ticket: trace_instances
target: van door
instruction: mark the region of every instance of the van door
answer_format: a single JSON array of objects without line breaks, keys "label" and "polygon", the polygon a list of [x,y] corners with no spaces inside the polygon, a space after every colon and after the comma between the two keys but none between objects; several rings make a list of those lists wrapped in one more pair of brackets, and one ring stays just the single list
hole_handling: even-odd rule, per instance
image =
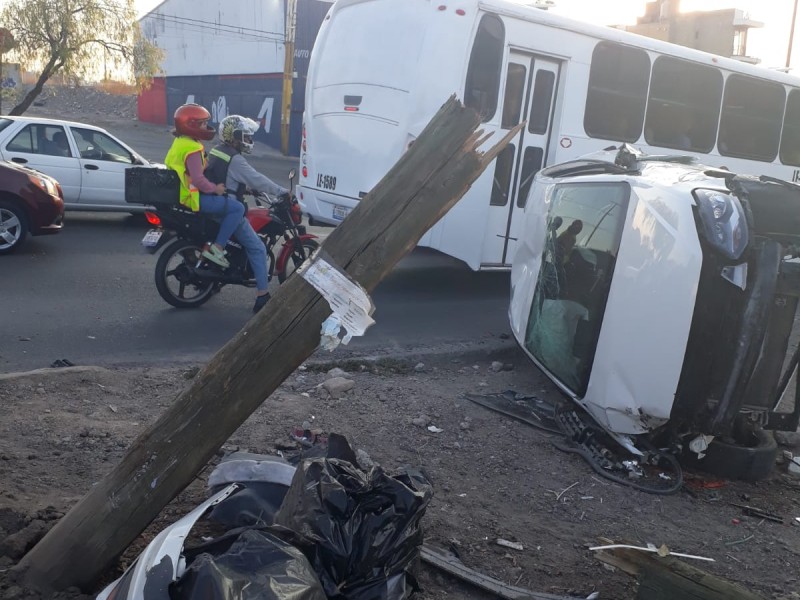
[{"label": "van door", "polygon": [[511,141],[496,159],[482,254],[482,267],[508,267],[513,259],[525,204],[534,176],[546,162],[550,137],[555,96],[558,85],[560,63],[550,58],[511,50],[506,68],[506,81],[502,104],[501,129],[510,129],[520,121],[527,120],[527,124]]}]

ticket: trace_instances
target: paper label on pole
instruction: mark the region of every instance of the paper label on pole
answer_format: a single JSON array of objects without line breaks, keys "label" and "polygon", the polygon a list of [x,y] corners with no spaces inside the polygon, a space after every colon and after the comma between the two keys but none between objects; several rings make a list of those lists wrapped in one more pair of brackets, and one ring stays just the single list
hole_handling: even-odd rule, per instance
[{"label": "paper label on pole", "polygon": [[328,302],[334,315],[347,331],[347,335],[342,342],[346,344],[352,336],[362,336],[369,327],[375,322],[370,316],[374,311],[374,305],[366,291],[343,270],[334,264],[331,258],[320,249],[310,260],[306,262],[298,269],[298,273],[320,293]]}]

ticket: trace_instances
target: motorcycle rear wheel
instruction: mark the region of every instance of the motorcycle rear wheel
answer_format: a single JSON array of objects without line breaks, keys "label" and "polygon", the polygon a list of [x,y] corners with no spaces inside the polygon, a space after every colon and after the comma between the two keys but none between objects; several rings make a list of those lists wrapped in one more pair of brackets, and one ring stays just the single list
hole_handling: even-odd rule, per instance
[{"label": "motorcycle rear wheel", "polygon": [[283,270],[278,273],[278,279],[281,284],[285,282],[294,272],[319,246],[318,242],[308,239],[301,242],[303,250],[302,254],[299,247],[295,247],[292,253],[289,257]]},{"label": "motorcycle rear wheel", "polygon": [[160,296],[169,304],[178,308],[196,308],[208,301],[214,293],[214,282],[195,281],[190,271],[200,259],[202,247],[187,240],[177,239],[165,247],[160,255],[156,265],[155,274],[155,284]]}]

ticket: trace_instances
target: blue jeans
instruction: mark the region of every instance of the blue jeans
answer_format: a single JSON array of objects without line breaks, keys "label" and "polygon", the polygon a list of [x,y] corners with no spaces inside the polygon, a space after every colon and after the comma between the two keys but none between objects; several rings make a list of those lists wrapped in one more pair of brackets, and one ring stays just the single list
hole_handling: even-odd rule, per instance
[{"label": "blue jeans", "polygon": [[263,242],[256,233],[247,219],[242,219],[234,234],[235,239],[245,248],[256,282],[256,287],[259,292],[265,292],[268,288],[267,259],[266,247]]},{"label": "blue jeans", "polygon": [[200,212],[212,215],[221,219],[220,226],[215,243],[224,249],[228,241],[243,219],[244,213],[244,205],[235,199],[224,196],[205,194],[200,194]]}]

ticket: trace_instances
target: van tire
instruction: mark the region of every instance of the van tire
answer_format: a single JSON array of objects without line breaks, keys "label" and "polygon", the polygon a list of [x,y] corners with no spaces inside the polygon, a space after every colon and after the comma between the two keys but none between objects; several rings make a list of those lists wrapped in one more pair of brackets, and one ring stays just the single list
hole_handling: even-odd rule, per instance
[{"label": "van tire", "polygon": [[774,467],[778,451],[777,443],[771,433],[757,427],[751,434],[755,439],[755,445],[747,446],[732,443],[716,438],[710,443],[702,460],[687,450],[685,456],[684,464],[710,474],[731,480],[757,481],[767,478]]}]

